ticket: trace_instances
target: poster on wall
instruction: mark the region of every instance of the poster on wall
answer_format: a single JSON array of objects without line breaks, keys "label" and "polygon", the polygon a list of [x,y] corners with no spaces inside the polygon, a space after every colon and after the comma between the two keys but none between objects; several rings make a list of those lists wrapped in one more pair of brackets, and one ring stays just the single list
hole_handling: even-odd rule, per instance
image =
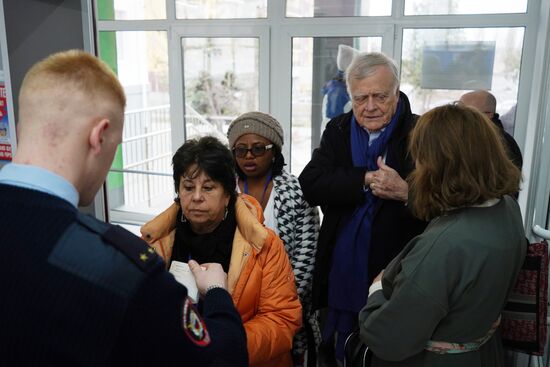
[{"label": "poster on wall", "polygon": [[421,87],[424,89],[439,89],[472,90],[480,89],[489,90],[492,88],[492,80],[494,71],[495,49],[497,44],[493,41],[486,41],[482,42],[468,42],[435,44],[431,44],[423,46],[422,72]]},{"label": "poster on wall", "polygon": [[0,160],[7,161],[11,161],[12,157],[12,146],[10,142],[10,127],[8,119],[7,97],[5,85],[2,83],[0,83]]}]

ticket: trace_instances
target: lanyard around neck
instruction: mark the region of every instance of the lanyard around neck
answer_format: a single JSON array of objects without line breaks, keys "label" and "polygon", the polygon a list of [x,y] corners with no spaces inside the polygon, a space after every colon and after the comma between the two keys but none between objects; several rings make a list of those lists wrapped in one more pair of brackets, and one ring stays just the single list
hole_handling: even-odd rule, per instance
[{"label": "lanyard around neck", "polygon": [[[272,174],[271,170],[270,170],[267,177],[266,181],[265,181],[263,190],[261,198],[260,205],[263,205],[264,199],[266,193],[270,182],[271,182],[272,178]],[[244,181],[244,193],[247,194],[248,194],[248,182],[246,177],[243,181]]]}]

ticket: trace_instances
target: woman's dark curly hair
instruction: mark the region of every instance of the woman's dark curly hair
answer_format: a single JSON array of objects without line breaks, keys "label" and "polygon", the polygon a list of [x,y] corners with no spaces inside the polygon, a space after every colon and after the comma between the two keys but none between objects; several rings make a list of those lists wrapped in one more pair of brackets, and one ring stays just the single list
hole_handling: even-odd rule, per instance
[{"label": "woman's dark curly hair", "polygon": [[[178,193],[180,180],[186,174],[190,177],[194,177],[202,171],[213,180],[220,183],[226,192],[233,200],[236,196],[235,163],[231,151],[215,137],[207,136],[199,139],[200,140],[192,139],[187,141],[177,150],[172,159],[174,187],[176,193]],[[189,169],[196,165],[195,169],[191,173]]]},{"label": "woman's dark curly hair", "polygon": [[[282,174],[283,168],[285,165],[284,156],[283,156],[281,151],[278,147],[274,145],[273,148],[274,157],[274,161],[271,168],[272,176],[273,177],[277,176]],[[247,178],[246,174],[242,171],[238,165],[237,163],[236,165],[236,171],[240,179],[244,179],[243,180]]]}]

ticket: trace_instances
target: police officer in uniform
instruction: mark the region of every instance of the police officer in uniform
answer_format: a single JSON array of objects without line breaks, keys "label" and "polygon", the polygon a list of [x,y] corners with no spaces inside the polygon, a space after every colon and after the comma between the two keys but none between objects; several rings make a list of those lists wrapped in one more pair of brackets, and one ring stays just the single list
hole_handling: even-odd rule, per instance
[{"label": "police officer in uniform", "polygon": [[67,51],[50,56],[33,66],[24,79],[19,98],[18,149],[12,163],[0,170],[0,364],[8,366],[54,365],[59,366],[172,366],[247,366],[246,336],[239,316],[226,289],[226,275],[219,264],[189,263],[203,299],[202,317],[187,298],[187,290],[165,271],[163,262],[144,242],[120,227],[107,224],[80,213],[76,206],[90,204],[105,178],[122,136],[125,98],[122,86],[104,63],[83,51]]}]

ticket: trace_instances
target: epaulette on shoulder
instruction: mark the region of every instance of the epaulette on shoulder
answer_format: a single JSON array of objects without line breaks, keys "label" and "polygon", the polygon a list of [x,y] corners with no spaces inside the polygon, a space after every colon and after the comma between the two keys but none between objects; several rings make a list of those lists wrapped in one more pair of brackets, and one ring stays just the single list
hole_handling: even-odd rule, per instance
[{"label": "epaulette on shoulder", "polygon": [[150,246],[144,241],[119,225],[113,225],[102,222],[86,214],[78,213],[77,218],[78,222],[93,232],[101,236],[102,240],[116,248],[137,266],[141,270],[148,273],[160,266],[164,266],[162,260]]}]

